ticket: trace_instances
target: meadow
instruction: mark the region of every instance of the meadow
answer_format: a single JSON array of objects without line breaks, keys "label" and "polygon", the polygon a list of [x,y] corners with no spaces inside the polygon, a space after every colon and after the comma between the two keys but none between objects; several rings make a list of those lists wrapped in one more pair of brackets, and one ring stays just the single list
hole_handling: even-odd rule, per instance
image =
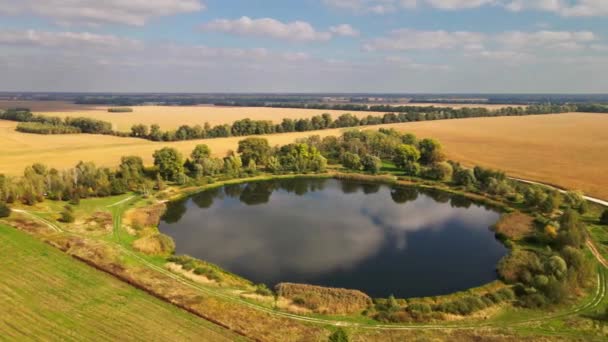
[{"label": "meadow", "polygon": [[158,340],[186,340],[229,341],[238,340],[239,336],[165,302],[155,298],[111,276],[101,272],[18,230],[0,225],[0,279],[0,335],[2,339],[15,340],[121,340],[145,341]]},{"label": "meadow", "polygon": [[[392,124],[365,127],[369,129],[389,127],[414,133],[420,137],[434,137],[442,142],[449,158],[470,166],[474,164],[504,170],[511,176],[549,183],[571,189],[579,189],[590,195],[606,199],[608,195],[608,179],[605,175],[608,163],[605,153],[608,149],[608,115],[598,114],[570,113],[565,114],[513,117],[479,118]],[[112,167],[118,164],[121,156],[132,154],[141,155],[149,165],[152,161],[152,153],[163,146],[174,146],[187,156],[196,144],[207,143],[216,156],[222,156],[231,150],[236,150],[238,142],[242,137],[158,143],[140,139],[93,135],[34,135],[15,132],[15,122],[0,121],[0,156],[0,172],[12,175],[21,174],[24,167],[38,161],[60,169],[74,166],[79,160],[94,161],[97,165]],[[330,129],[314,132],[288,133],[265,136],[272,145],[286,144],[314,134],[324,136],[340,134],[345,129]],[[241,119],[249,115],[246,109],[241,108]]]}]

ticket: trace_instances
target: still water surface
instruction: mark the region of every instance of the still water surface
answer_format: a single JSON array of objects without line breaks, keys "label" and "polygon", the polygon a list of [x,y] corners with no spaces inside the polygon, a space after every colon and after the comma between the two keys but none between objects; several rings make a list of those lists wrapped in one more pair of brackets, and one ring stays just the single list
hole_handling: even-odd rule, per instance
[{"label": "still water surface", "polygon": [[271,287],[280,282],[293,282],[361,290],[373,297],[386,297],[392,294],[402,298],[445,294],[481,285],[496,279],[495,265],[507,251],[488,228],[499,219],[499,212],[443,192],[337,180],[298,179],[261,182],[230,186],[200,193],[184,200],[170,203],[159,229],[176,240],[176,254],[186,254],[211,262],[257,283],[264,283]]}]

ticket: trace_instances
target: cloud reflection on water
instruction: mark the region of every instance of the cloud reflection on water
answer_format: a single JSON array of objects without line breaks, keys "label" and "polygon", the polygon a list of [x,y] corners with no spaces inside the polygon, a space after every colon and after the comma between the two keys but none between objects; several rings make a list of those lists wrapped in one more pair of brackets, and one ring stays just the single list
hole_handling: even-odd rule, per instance
[{"label": "cloud reflection on water", "polygon": [[[302,196],[296,196],[284,190],[276,190],[260,185],[249,188],[231,189],[228,195],[213,194],[215,200],[211,203],[206,199],[199,199],[207,209],[186,211],[179,221],[179,227],[188,227],[187,234],[171,234],[176,241],[178,252],[198,256],[238,273],[254,270],[260,279],[283,279],[281,275],[296,273],[303,277],[354,269],[357,265],[379,253],[388,244],[400,250],[407,249],[408,235],[421,230],[428,230],[438,233],[454,224],[476,231],[487,228],[497,219],[497,214],[484,208],[474,205],[467,209],[453,207],[449,202],[440,203],[427,195],[418,195],[414,193],[396,194],[385,186],[378,188],[367,187],[366,195],[356,189],[356,185],[329,181],[324,184],[324,191],[310,192],[302,191],[302,187],[289,190]],[[404,198],[412,200],[402,205],[391,200],[391,195],[402,203]],[[167,232],[167,227],[164,223],[160,228]]]}]

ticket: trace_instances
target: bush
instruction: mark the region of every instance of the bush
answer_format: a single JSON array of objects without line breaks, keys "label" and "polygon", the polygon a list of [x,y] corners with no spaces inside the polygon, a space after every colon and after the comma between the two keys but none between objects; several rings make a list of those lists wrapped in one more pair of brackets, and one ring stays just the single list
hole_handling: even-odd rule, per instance
[{"label": "bush", "polygon": [[4,218],[10,216],[11,210],[6,203],[0,202],[0,218]]},{"label": "bush", "polygon": [[347,152],[343,154],[342,159],[342,163],[346,168],[354,170],[360,170],[362,167],[362,163],[360,157],[356,154],[348,152]]},{"label": "bush", "polygon": [[344,329],[340,328],[338,328],[335,332],[330,335],[328,341],[331,342],[347,342],[350,340],[349,339],[348,335]]},{"label": "bush", "polygon": [[64,125],[57,125],[45,123],[31,122],[25,122],[17,124],[16,130],[23,133],[40,134],[46,135],[63,134],[75,134],[82,133],[80,129],[76,127]]},{"label": "bush", "polygon": [[115,108],[110,108],[109,107],[108,112],[113,113],[122,113],[133,112],[133,110],[132,108],[122,107],[113,107]]},{"label": "bush", "polygon": [[61,212],[59,221],[66,223],[72,223],[76,220],[75,219],[72,206],[66,205],[68,206],[65,206],[63,211]]},{"label": "bush", "polygon": [[382,167],[382,162],[380,158],[370,155],[365,155],[361,160],[364,170],[373,174],[375,174],[379,173]]},{"label": "bush", "polygon": [[604,225],[608,225],[608,209],[606,209],[601,216],[600,220],[600,224]]},{"label": "bush", "polygon": [[256,286],[256,293],[265,296],[273,296],[273,292],[264,284],[259,284],[257,285]]}]

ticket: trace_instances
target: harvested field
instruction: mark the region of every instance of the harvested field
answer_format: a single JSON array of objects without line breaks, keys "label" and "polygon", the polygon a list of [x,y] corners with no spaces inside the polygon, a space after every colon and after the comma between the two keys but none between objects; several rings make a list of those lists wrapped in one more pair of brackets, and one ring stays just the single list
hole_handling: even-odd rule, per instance
[{"label": "harvested field", "polygon": [[29,236],[12,228],[0,225],[0,259],[2,266],[0,272],[0,336],[8,340],[132,340],[136,341],[177,340],[230,341],[238,340],[239,336],[149,295],[104,273],[100,272]]},{"label": "harvested field", "polygon": [[[509,175],[553,184],[571,189],[579,189],[590,195],[608,199],[608,178],[606,174],[608,163],[606,156],[608,149],[608,115],[598,114],[571,113],[567,114],[513,117],[481,118],[419,122],[365,127],[364,129],[376,129],[380,127],[389,127],[414,133],[421,137],[434,137],[444,144],[448,157],[470,166],[475,164],[505,170]],[[116,166],[123,155],[136,154],[142,156],[147,164],[152,162],[152,153],[163,146],[173,146],[185,154],[189,154],[195,145],[202,143],[208,144],[216,155],[223,156],[228,150],[236,150],[240,137],[166,143],[157,143],[139,139],[86,135],[41,136],[14,132],[15,122],[0,121],[0,172],[14,175],[21,174],[24,167],[35,161],[42,161],[52,167],[63,168],[74,166],[79,160],[91,160],[102,166]],[[316,134],[323,136],[341,134],[343,128],[313,132],[279,134],[267,136],[272,145],[291,143],[296,139]]]},{"label": "harvested field", "polygon": [[[204,106],[132,106],[133,112],[123,113],[111,113],[107,111],[108,106],[97,106],[77,105],[65,102],[50,101],[46,102],[34,101],[0,101],[0,109],[19,107],[29,108],[37,114],[62,117],[73,116],[79,116],[97,119],[113,123],[114,130],[121,131],[129,131],[134,124],[144,124],[148,125],[157,124],[164,130],[175,129],[184,124],[193,125],[198,124],[202,126],[207,122],[212,125],[225,124],[230,124],[237,120],[247,118],[254,120],[268,120],[278,123],[284,118],[301,119],[329,112],[335,118],[349,111],[277,108],[253,107],[226,107]],[[384,114],[377,112],[352,112],[352,114],[361,117],[372,115],[376,116]]]}]

